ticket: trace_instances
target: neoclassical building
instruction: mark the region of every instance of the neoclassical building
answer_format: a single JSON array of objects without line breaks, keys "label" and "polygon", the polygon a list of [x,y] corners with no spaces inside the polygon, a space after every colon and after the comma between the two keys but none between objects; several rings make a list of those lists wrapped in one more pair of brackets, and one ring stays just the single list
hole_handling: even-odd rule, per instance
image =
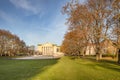
[{"label": "neoclassical building", "polygon": [[[110,54],[115,55],[117,51],[117,48],[114,46],[113,45],[112,41],[108,40],[104,40],[100,43],[101,51],[102,56],[103,55],[107,54],[112,55]],[[89,44],[87,47],[85,55],[96,55],[95,49],[95,45],[93,44]]]},{"label": "neoclassical building", "polygon": [[60,52],[60,46],[55,45],[57,44],[48,43],[49,42],[42,44],[38,44],[37,49],[42,55],[54,55]]}]

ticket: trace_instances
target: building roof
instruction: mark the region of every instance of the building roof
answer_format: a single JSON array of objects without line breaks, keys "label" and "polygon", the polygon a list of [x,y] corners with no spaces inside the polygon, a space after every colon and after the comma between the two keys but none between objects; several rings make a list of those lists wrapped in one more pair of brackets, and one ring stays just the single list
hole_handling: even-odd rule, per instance
[{"label": "building roof", "polygon": [[47,45],[48,44],[53,46],[57,46],[60,47],[56,44],[53,44],[49,42],[45,42],[47,43],[39,44],[38,45],[38,46]]}]

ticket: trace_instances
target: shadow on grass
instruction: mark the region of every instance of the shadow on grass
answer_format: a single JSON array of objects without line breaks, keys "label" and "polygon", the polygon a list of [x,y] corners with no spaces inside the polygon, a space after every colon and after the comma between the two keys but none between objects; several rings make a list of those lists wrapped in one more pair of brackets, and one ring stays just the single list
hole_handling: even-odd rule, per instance
[{"label": "shadow on grass", "polygon": [[92,64],[94,65],[90,64],[86,64],[89,66],[93,67],[97,65],[98,66],[108,69],[113,70],[119,72],[120,72],[120,63],[119,65],[116,61],[108,60],[102,60],[96,61],[96,58],[94,57],[83,57],[85,58],[81,58],[87,60],[94,62],[95,62],[96,65]]},{"label": "shadow on grass", "polygon": [[101,60],[100,63],[99,63],[96,65],[107,69],[113,70],[119,72],[120,72],[120,66],[117,62],[113,61],[105,60]]},{"label": "shadow on grass", "polygon": [[0,67],[0,80],[27,80],[37,74],[40,73],[44,72],[44,71],[54,65],[58,62],[58,59],[53,59],[39,60],[14,60],[4,59],[0,59],[0,64],[1,62]]}]

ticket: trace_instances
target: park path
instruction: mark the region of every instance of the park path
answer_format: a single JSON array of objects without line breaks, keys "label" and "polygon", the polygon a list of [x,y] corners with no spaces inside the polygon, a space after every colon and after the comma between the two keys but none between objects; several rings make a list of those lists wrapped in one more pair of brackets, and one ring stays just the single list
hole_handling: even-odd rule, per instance
[{"label": "park path", "polygon": [[13,58],[14,59],[22,59],[20,60],[24,59],[22,60],[27,59],[29,59],[27,60],[32,59],[55,59],[60,57],[48,56],[36,55],[32,55],[34,56],[27,56],[23,57]]}]

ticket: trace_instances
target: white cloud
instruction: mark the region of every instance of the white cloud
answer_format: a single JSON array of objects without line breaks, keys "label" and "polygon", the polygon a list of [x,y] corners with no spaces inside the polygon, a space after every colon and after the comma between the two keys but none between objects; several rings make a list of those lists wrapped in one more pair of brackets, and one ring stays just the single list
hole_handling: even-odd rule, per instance
[{"label": "white cloud", "polygon": [[38,33],[29,32],[25,34],[24,33],[24,38],[26,41],[27,45],[35,45],[35,47],[38,43],[40,39],[40,37]]},{"label": "white cloud", "polygon": [[8,15],[8,14],[3,11],[0,10],[0,18],[9,23],[13,23],[14,19]]},{"label": "white cloud", "polygon": [[[25,29],[21,28],[20,30],[20,27],[26,27],[27,25],[28,24],[23,21],[25,20],[22,20],[19,16],[15,17],[12,17],[16,15],[13,15],[9,14],[2,11],[0,11],[0,18],[1,18],[7,22],[8,23],[13,23],[13,25],[10,24],[11,26],[16,27],[13,31],[22,39],[26,42],[27,45],[35,45],[35,46],[40,43],[50,42],[53,43],[58,44],[60,45],[63,39],[64,35],[67,30],[67,28],[65,24],[66,21],[64,16],[63,15],[62,16],[60,12],[56,13],[51,20],[52,20],[51,23],[43,25],[41,25],[42,23],[39,25],[36,24],[36,26],[34,25],[36,27],[31,27],[34,29],[23,28]],[[34,6],[33,7],[33,2],[31,5],[30,0],[10,0],[11,3],[18,8],[24,9],[25,10],[29,12],[30,11],[34,14],[39,14],[40,10],[38,7]],[[37,27],[38,26],[40,27]]]},{"label": "white cloud", "polygon": [[61,45],[62,41],[64,37],[64,35],[67,30],[67,26],[65,24],[66,21],[64,16],[59,13],[59,15],[58,13],[55,17],[54,15],[54,18],[50,24],[37,27],[31,30],[35,31],[33,33],[32,31],[26,32],[24,33],[23,31],[23,35],[25,36],[22,36],[25,41],[27,44],[28,45],[33,45],[37,46],[37,44],[41,44],[46,42],[50,42],[56,44]]},{"label": "white cloud", "polygon": [[49,42],[54,43],[60,45],[61,45],[62,41],[64,37],[65,32],[66,32],[68,27],[65,25],[66,19],[65,21],[65,16],[64,18],[62,14],[61,16],[60,12],[59,14],[55,16],[53,21],[51,21],[53,22],[48,25],[50,26],[45,27],[44,30],[49,31],[43,34],[40,34],[41,39],[38,41],[41,43]]},{"label": "white cloud", "polygon": [[[7,24],[10,28],[11,25],[11,27],[15,27],[15,26],[16,25],[19,25],[23,23],[23,21],[19,18],[18,17],[18,16],[10,14],[4,11],[0,10],[0,19],[4,21],[6,26]],[[17,26],[16,27],[17,27],[19,26]]]},{"label": "white cloud", "polygon": [[31,0],[10,0],[11,3],[18,8],[21,8],[27,11],[29,11],[33,13],[33,14],[37,14],[40,13],[40,8],[34,5],[29,1]]}]

